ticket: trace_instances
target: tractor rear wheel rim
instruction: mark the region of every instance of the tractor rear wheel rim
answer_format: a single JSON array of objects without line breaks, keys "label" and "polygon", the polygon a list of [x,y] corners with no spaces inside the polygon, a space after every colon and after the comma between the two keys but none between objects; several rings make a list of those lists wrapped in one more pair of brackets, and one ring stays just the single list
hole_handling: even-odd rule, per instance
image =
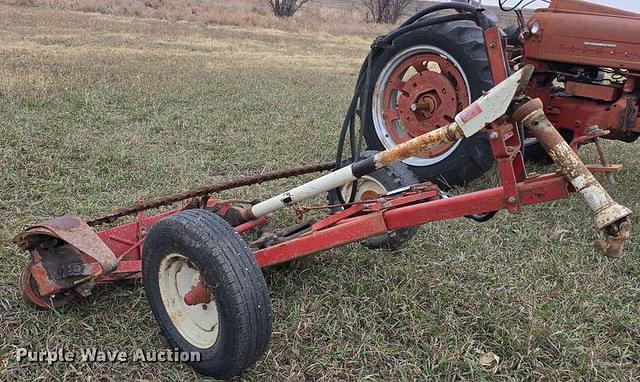
[{"label": "tractor rear wheel rim", "polygon": [[[468,81],[460,64],[446,52],[434,46],[422,45],[408,48],[395,56],[383,67],[376,83],[372,98],[372,117],[377,136],[387,149],[405,141],[453,122],[455,115],[470,104],[471,99]],[[420,166],[428,166],[442,161],[456,149],[460,141],[447,144],[443,144],[404,161],[407,165]]]},{"label": "tractor rear wheel rim", "polygon": [[219,329],[219,320],[217,306],[213,294],[210,302],[205,304],[188,305],[183,298],[201,279],[201,274],[198,268],[194,265],[183,255],[177,253],[173,253],[166,256],[161,262],[158,276],[161,298],[168,315],[174,326],[183,338],[197,348],[206,349],[212,347],[217,341]]}]

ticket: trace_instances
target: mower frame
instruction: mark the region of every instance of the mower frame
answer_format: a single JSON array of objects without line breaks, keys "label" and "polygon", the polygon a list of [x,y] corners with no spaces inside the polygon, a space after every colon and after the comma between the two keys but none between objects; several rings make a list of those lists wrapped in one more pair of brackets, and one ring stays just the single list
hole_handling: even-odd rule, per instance
[{"label": "mower frame", "polygon": [[[501,185],[493,188],[445,198],[437,187],[429,183],[418,184],[406,190],[373,200],[344,205],[343,210],[321,219],[295,225],[286,235],[270,245],[252,249],[259,267],[266,267],[289,261],[334,247],[380,235],[388,234],[400,229],[417,226],[429,222],[505,210],[511,213],[519,213],[523,206],[548,202],[566,198],[574,189],[567,179],[558,172],[543,175],[527,174],[523,157],[521,137],[517,123],[503,117],[486,128],[496,163]],[[87,296],[94,284],[142,278],[142,251],[146,235],[153,225],[161,219],[190,208],[205,208],[224,216],[233,209],[232,202],[207,197],[193,199],[183,207],[151,216],[139,212],[134,221],[102,230],[96,233],[98,239],[115,254],[116,263],[108,268],[91,253],[82,252],[82,267],[76,270],[78,275],[85,276],[74,282],[77,293]],[[484,26],[486,48],[491,66],[494,83],[498,84],[508,77],[503,40],[499,28]],[[22,283],[35,283],[38,289],[50,296],[69,289],[69,285],[60,285],[46,272],[42,272],[42,264],[35,261],[31,266],[31,279]],[[241,233],[266,224],[268,216],[232,225],[237,232]],[[589,166],[589,171],[609,173],[620,171],[620,165],[605,166]],[[36,301],[30,301],[44,307],[51,306],[44,298],[40,304]],[[580,142],[585,143],[598,137],[582,137]],[[30,248],[33,257],[37,260],[37,249]],[[23,285],[23,289],[33,289],[33,285]],[[76,226],[81,227],[85,222],[78,221]]]}]

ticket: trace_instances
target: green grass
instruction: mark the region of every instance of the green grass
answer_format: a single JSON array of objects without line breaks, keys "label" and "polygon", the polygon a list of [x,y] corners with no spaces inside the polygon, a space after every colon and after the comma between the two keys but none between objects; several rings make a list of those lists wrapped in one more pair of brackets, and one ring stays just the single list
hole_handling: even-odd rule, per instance
[{"label": "green grass", "polygon": [[[146,363],[16,363],[15,348],[77,350],[86,346],[132,352],[137,348],[160,349],[167,346],[152,317],[140,283],[130,282],[97,287],[90,298],[57,311],[37,311],[22,303],[15,280],[28,258],[11,243],[11,238],[27,225],[66,213],[88,218],[134,201],[246,174],[332,159],[340,122],[348,103],[358,66],[370,42],[360,37],[163,22],[40,9],[0,6],[6,19],[0,39],[0,380],[142,380],[185,381],[200,378],[186,365]],[[423,226],[415,240],[398,252],[368,251],[356,243],[265,271],[274,307],[274,333],[267,354],[241,378],[245,380],[638,380],[640,373],[639,272],[638,241],[633,237],[622,260],[601,258],[589,245],[598,235],[583,200],[576,198],[527,208],[522,216],[503,213],[484,225],[458,219]],[[618,201],[638,211],[637,191],[640,168],[637,145],[607,142],[612,162],[623,162],[626,170],[617,176],[619,184],[608,187]],[[227,194],[262,199],[296,182],[290,179]],[[496,369],[482,365],[479,359],[490,351],[501,357]],[[496,182],[491,173],[471,187]],[[596,158],[589,147],[582,156],[591,161]]]}]

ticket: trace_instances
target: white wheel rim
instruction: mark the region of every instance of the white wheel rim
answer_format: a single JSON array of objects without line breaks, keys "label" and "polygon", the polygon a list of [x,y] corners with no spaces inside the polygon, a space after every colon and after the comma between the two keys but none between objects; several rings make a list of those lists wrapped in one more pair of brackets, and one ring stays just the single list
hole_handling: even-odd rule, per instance
[{"label": "white wheel rim", "polygon": [[[356,194],[354,200],[355,201],[359,201],[363,200],[363,195],[366,193],[375,193],[379,196],[383,196],[388,192],[384,186],[376,179],[372,177],[368,176],[364,176],[358,179]],[[341,193],[344,200],[348,200],[351,195],[352,188],[352,184],[351,182],[341,187]]]},{"label": "white wheel rim", "polygon": [[[459,63],[451,56],[443,50],[434,46],[427,45],[413,46],[401,52],[395,56],[385,65],[381,71],[375,86],[372,97],[372,117],[376,133],[380,141],[387,150],[397,145],[397,144],[389,135],[386,131],[387,127],[384,118],[384,97],[385,91],[389,78],[399,65],[411,56],[423,53],[435,53],[444,57],[452,63],[461,74],[464,80],[469,96],[469,103],[471,103],[471,94],[467,77]],[[417,157],[411,157],[403,161],[405,164],[419,167],[432,165],[440,162],[445,159],[455,151],[462,140],[459,140],[445,152],[437,156],[429,158]]]},{"label": "white wheel rim", "polygon": [[214,345],[217,340],[219,328],[219,320],[215,298],[210,302],[206,304],[187,305],[184,300],[185,294],[191,290],[200,280],[200,271],[182,255],[175,252],[165,257],[161,262],[159,270],[159,287],[162,301],[170,319],[180,335],[192,345],[198,348],[207,349]]}]

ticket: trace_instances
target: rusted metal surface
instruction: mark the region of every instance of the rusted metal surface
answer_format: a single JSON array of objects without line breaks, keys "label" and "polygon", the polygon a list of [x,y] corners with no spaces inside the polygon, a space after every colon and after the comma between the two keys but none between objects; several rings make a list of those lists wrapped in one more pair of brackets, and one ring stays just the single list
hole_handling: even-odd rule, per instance
[{"label": "rusted metal surface", "polygon": [[543,103],[541,99],[537,98],[530,100],[517,108],[512,114],[511,117],[515,122],[520,122],[524,120],[532,114],[543,108]]},{"label": "rusted metal surface", "polygon": [[534,76],[535,80],[527,91],[527,95],[533,98],[539,97],[543,100],[548,118],[556,127],[563,130],[572,131],[574,138],[589,134],[586,132],[590,126],[596,125],[611,132],[603,138],[627,141],[633,140],[640,131],[640,116],[638,112],[638,96],[623,96],[612,102],[605,102],[595,99],[553,94],[551,89],[544,86],[544,76]]},{"label": "rusted metal surface", "polygon": [[530,20],[529,25],[536,21],[540,24],[540,32],[529,37],[525,51],[527,56],[539,60],[615,68],[624,68],[634,70],[640,70],[640,41],[637,36],[640,35],[640,15],[619,9],[577,0],[555,0],[549,8],[538,10]]},{"label": "rusted metal surface", "polygon": [[501,28],[497,27],[491,27],[484,31],[485,48],[489,61],[494,85],[499,83],[508,77],[508,73],[505,61],[505,53],[503,47],[501,34],[502,34]]},{"label": "rusted metal surface", "polygon": [[567,81],[565,88],[565,93],[569,95],[590,98],[605,101],[614,101],[618,99],[622,93],[622,89],[616,87],[592,84],[573,81]]},{"label": "rusted metal surface", "polygon": [[184,295],[184,300],[185,304],[190,305],[206,304],[210,303],[213,299],[212,295],[208,288],[207,284],[202,280],[201,280],[193,286],[189,292]]},{"label": "rusted metal surface", "polygon": [[[539,9],[528,21],[528,29],[535,23],[539,32],[526,34],[522,46],[524,54],[517,64],[533,64],[536,68],[536,74],[526,93],[532,98],[540,97],[543,101],[548,118],[556,128],[572,133],[574,139],[587,134],[587,128],[596,124],[612,133],[604,138],[630,142],[637,138],[640,131],[640,120],[637,78],[640,74],[640,41],[637,37],[640,32],[640,14],[578,0],[554,0],[548,9]],[[556,78],[565,84],[563,88],[557,87]]]},{"label": "rusted metal surface", "polygon": [[623,167],[623,165],[619,164],[609,164],[608,166],[596,165],[587,165],[588,170],[592,173],[616,173],[622,171]]},{"label": "rusted metal surface", "polygon": [[631,224],[628,220],[619,225],[620,226],[618,231],[614,234],[607,234],[605,240],[599,240],[594,242],[595,248],[601,251],[605,256],[610,257],[617,258],[621,257],[624,249],[624,243],[630,239],[631,228]]},{"label": "rusted metal surface", "polygon": [[429,132],[397,145],[380,153],[378,157],[380,167],[386,166],[407,158],[412,156],[416,153],[428,150],[429,148],[437,146],[443,143],[453,142],[464,137],[464,134],[456,122]]},{"label": "rusted metal surface", "polygon": [[58,308],[72,301],[74,297],[71,291],[54,295],[44,296],[40,293],[33,277],[31,267],[25,267],[19,279],[19,287],[24,300],[31,305],[41,308]]},{"label": "rusted metal surface", "polygon": [[517,189],[517,183],[526,179],[526,172],[521,149],[520,133],[515,130],[514,124],[507,124],[501,125],[497,123],[493,123],[487,132],[493,153],[497,166],[501,184],[504,190],[506,207],[509,212],[516,213],[520,212],[520,196]]},{"label": "rusted metal surface", "polygon": [[65,216],[50,220],[42,224],[36,225],[28,228],[17,236],[14,240],[21,249],[30,250],[33,245],[30,241],[34,239],[38,239],[43,236],[57,239],[71,246],[80,253],[86,254],[96,260],[101,265],[103,274],[110,273],[117,265],[117,259],[115,255],[103,241],[98,238],[97,234],[89,225],[79,218],[70,216]]},{"label": "rusted metal surface", "polygon": [[[596,148],[600,161],[603,167],[608,167],[609,163],[603,146],[601,137],[594,137],[594,144]],[[615,178],[612,172],[605,172],[605,178],[609,184],[615,184]],[[593,132],[600,130],[597,126],[592,126],[589,131],[590,135]]]},{"label": "rusted metal surface", "polygon": [[137,203],[128,207],[117,209],[112,212],[87,221],[88,226],[94,226],[105,223],[111,223],[121,217],[134,214],[143,211],[167,205],[188,199],[226,190],[257,184],[269,181],[329,170],[334,168],[336,162],[321,163],[272,172],[270,173],[245,177],[226,182],[205,186],[152,200]]},{"label": "rusted metal surface", "polygon": [[[30,252],[31,262],[25,269],[22,284],[23,295],[33,303],[41,307],[41,301],[53,300],[53,295],[75,288],[80,293],[86,293],[87,289],[79,286],[79,280],[90,279],[101,274],[107,274],[113,271],[117,266],[118,260],[113,252],[85,222],[78,218],[66,216],[50,220],[43,224],[30,227],[17,236],[14,240],[19,247]],[[95,268],[87,265],[93,262],[100,267]],[[29,285],[25,283],[24,278],[29,277]]]},{"label": "rusted metal surface", "polygon": [[522,106],[522,111],[514,113],[514,117],[519,122],[523,123],[526,129],[534,136],[578,192],[582,194],[588,204],[595,213],[596,224],[599,229],[603,229],[622,220],[632,213],[629,209],[615,202],[587,168],[546,117],[542,109],[541,100],[535,99]]}]

